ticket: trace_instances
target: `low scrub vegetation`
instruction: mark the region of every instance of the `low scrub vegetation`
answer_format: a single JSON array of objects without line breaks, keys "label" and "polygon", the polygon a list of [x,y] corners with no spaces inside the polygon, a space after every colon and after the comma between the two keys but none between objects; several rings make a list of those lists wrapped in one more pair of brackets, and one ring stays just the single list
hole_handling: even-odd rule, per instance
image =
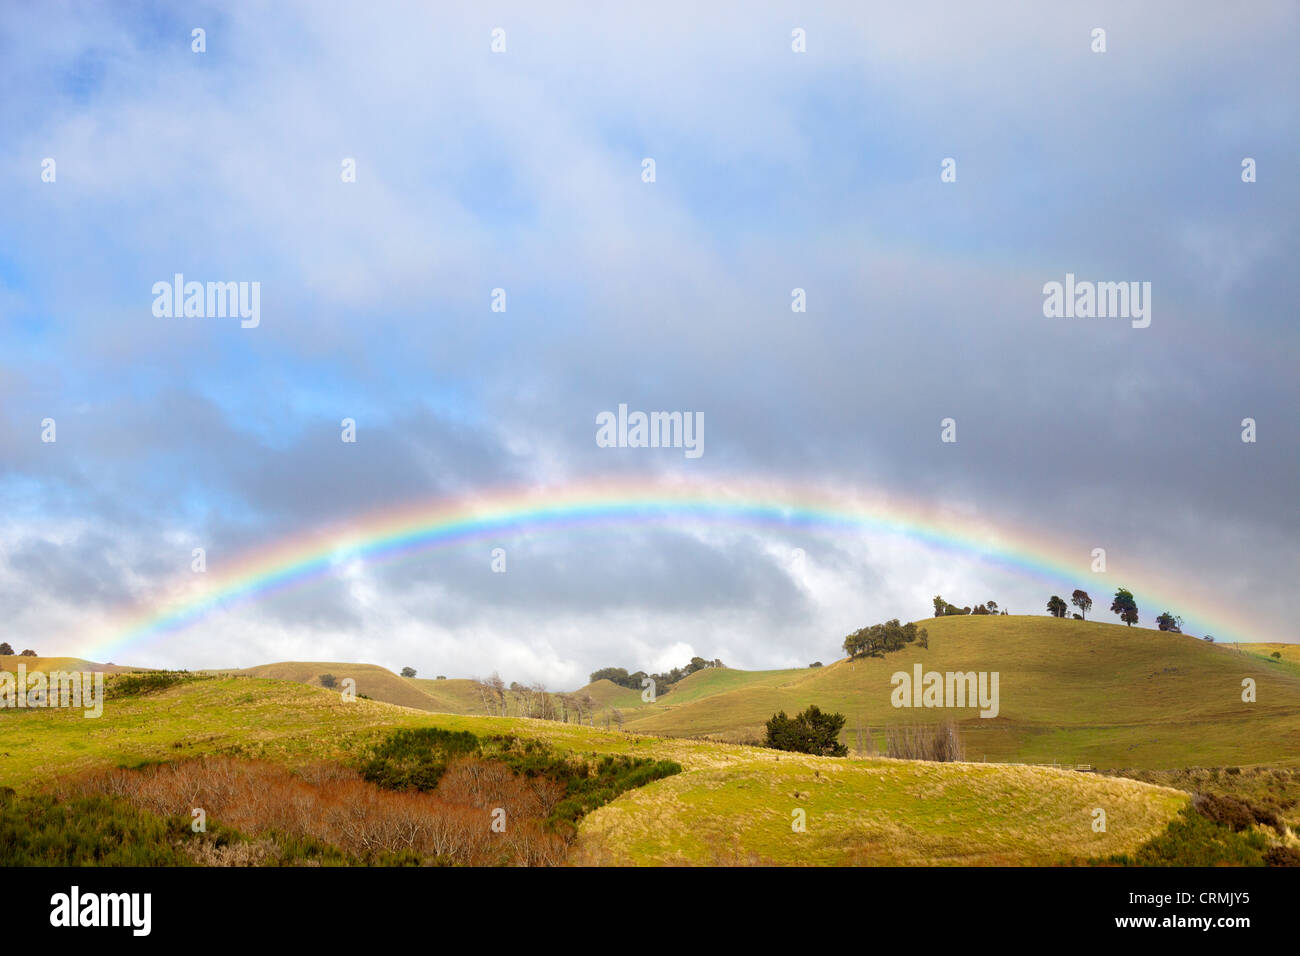
[{"label": "low scrub vegetation", "polygon": [[17,797],[12,789],[0,788],[0,860],[6,866],[167,866],[186,865],[190,859],[173,844],[177,835],[168,822],[145,812],[125,801],[100,795],[62,801],[52,794],[39,794]]},{"label": "low scrub vegetation", "polygon": [[559,753],[545,742],[502,734],[481,739],[467,731],[453,732],[435,728],[395,731],[369,753],[360,766],[366,780],[389,789],[424,791],[444,787],[444,777],[454,769],[463,778],[475,774],[510,774],[538,795],[541,822],[546,830],[571,839],[582,816],[627,791],[681,771],[681,766],[673,761],[615,755],[595,757]]},{"label": "low scrub vegetation", "polygon": [[1270,841],[1258,831],[1237,832],[1204,816],[1193,807],[1187,807],[1168,826],[1166,830],[1140,847],[1136,852],[1087,861],[1093,864],[1129,866],[1192,866],[1197,867],[1220,866],[1265,866]]},{"label": "low scrub vegetation", "polygon": [[[511,774],[480,773],[453,764],[442,777],[447,787],[426,792],[386,790],[364,780],[354,769],[328,764],[315,765],[297,773],[268,762],[213,758],[94,773],[61,788],[65,803],[107,798],[123,802],[157,820],[180,820],[179,833],[201,809],[206,827],[230,828],[251,838],[215,843],[208,839],[179,845],[197,861],[238,865],[272,864],[316,856],[375,865],[554,865],[564,859],[564,841],[540,825],[546,805],[534,788]],[[154,845],[168,846],[167,832],[145,834]]]},{"label": "low scrub vegetation", "polygon": [[[586,756],[562,752],[541,741],[508,735],[488,737],[440,728],[395,729],[348,766],[335,762],[314,762],[295,770],[278,763],[224,756],[93,770],[58,782],[50,790],[17,797],[12,790],[0,791],[0,861],[7,865],[188,865],[247,866],[320,865],[556,865],[565,861],[580,818],[628,790],[682,771],[674,761],[620,755]],[[135,693],[150,693],[161,683],[134,687]]]},{"label": "low scrub vegetation", "polygon": [[1300,866],[1300,851],[1290,836],[1288,828],[1275,811],[1238,796],[1197,791],[1191,801],[1163,832],[1143,845],[1134,854],[1115,856],[1089,862],[1131,866]]},{"label": "low scrub vegetation", "polygon": [[965,759],[965,752],[958,726],[953,720],[933,725],[899,725],[886,728],[886,757],[945,762],[961,761]]},{"label": "low scrub vegetation", "polygon": [[1128,769],[1115,771],[1115,775],[1171,787],[1189,792],[1228,797],[1245,802],[1252,808],[1251,813],[1274,816],[1300,835],[1300,769],[1260,767],[1242,768],[1233,767],[1187,768],[1175,770],[1150,770]]},{"label": "low scrub vegetation", "polygon": [[207,678],[203,676],[181,671],[157,671],[110,675],[106,681],[105,692],[108,699],[122,699],[143,696],[159,692],[178,685]]},{"label": "low scrub vegetation", "polygon": [[368,781],[389,790],[431,790],[437,786],[449,763],[460,756],[477,753],[480,747],[478,738],[468,731],[456,732],[434,727],[395,731],[373,748],[360,765],[360,773]]}]

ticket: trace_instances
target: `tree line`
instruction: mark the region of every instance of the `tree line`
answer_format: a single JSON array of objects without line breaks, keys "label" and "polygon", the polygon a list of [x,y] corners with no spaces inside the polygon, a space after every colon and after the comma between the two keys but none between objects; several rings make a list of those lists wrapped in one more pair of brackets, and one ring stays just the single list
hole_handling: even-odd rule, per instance
[{"label": "tree line", "polygon": [[978,605],[973,608],[969,606],[959,607],[948,602],[937,594],[932,600],[934,608],[934,617],[957,615],[1006,615],[1010,613],[1005,609],[1000,609],[996,601],[990,600]]},{"label": "tree line", "polygon": [[[1111,612],[1117,614],[1127,627],[1139,622],[1139,609],[1134,595],[1129,589],[1121,587],[1116,590],[1110,608]],[[1093,607],[1093,601],[1086,591],[1077,589],[1072,592],[1071,604],[1079,609],[1079,613],[1073,613],[1074,619],[1086,620],[1086,613]],[[1166,610],[1156,617],[1158,630],[1174,633],[1182,633],[1183,619]],[[1052,595],[1047,604],[1047,612],[1055,617],[1064,618],[1068,612],[1068,607],[1063,599],[1057,595]]]},{"label": "tree line", "polygon": [[640,691],[644,688],[643,679],[648,678],[654,682],[656,696],[661,696],[669,692],[672,685],[700,670],[712,668],[722,668],[726,665],[719,659],[710,661],[696,655],[685,667],[676,667],[664,673],[651,674],[641,671],[630,673],[623,667],[606,667],[593,672],[589,676],[589,684],[604,679],[623,687]]}]

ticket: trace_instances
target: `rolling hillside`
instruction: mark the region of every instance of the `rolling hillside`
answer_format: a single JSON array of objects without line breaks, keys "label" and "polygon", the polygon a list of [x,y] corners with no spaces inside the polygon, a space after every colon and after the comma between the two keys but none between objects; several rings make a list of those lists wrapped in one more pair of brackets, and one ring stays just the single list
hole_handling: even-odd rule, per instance
[{"label": "rolling hillside", "polygon": [[[103,716],[91,722],[68,710],[0,711],[0,785],[31,792],[65,776],[97,768],[215,754],[262,759],[298,768],[322,760],[350,763],[393,728],[435,726],[485,735],[506,733],[539,740],[576,755],[623,754],[676,760],[685,771],[624,794],[583,821],[573,859],[577,862],[704,863],[734,862],[887,864],[901,862],[1034,864],[1130,852],[1163,830],[1187,804],[1187,794],[1134,781],[1039,768],[813,757],[696,740],[666,739],[535,720],[427,714],[374,701],[344,702],[338,694],[302,683],[271,678],[208,674],[191,676],[161,690],[115,697],[112,686]],[[1091,815],[1095,807],[1106,807],[1110,822],[1106,833],[1093,832]],[[792,812],[806,812],[807,832],[791,831]]]},{"label": "rolling hillside", "polygon": [[[1124,768],[1171,769],[1194,766],[1268,765],[1300,767],[1300,658],[1294,645],[1215,645],[1187,636],[1103,622],[1084,622],[1039,616],[957,616],[922,620],[930,635],[928,650],[915,645],[881,658],[836,662],[822,668],[761,671],[706,669],[690,675],[653,703],[642,702],[641,693],[601,679],[572,693],[595,701],[594,722],[601,727],[616,708],[629,731],[750,743],[762,738],[764,722],[776,711],[796,712],[812,704],[847,715],[843,741],[856,750],[861,729],[864,750],[882,749],[885,726],[955,717],[960,722],[968,759]],[[474,680],[402,678],[379,666],[335,663],[281,663],[231,673],[316,683],[322,673],[355,677],[359,693],[377,700],[437,713],[485,714],[484,705]],[[998,672],[1000,709],[996,718],[980,718],[977,710],[898,709],[891,706],[891,674],[920,664],[925,671]],[[1256,702],[1242,702],[1242,679],[1256,681]],[[524,713],[519,695],[509,695],[508,713]],[[1273,662],[1267,655],[1280,647],[1285,660]]]},{"label": "rolling hillside", "polygon": [[[1216,645],[1186,636],[1102,622],[1060,620],[1043,616],[964,616],[923,620],[930,636],[928,649],[913,645],[882,658],[836,662],[822,668],[763,671],[704,669],[689,676],[652,704],[642,701],[640,692],[603,680],[583,687],[571,696],[592,698],[596,708],[583,719],[602,727],[616,707],[627,731],[751,743],[762,738],[764,721],[780,709],[792,714],[812,704],[847,715],[843,740],[852,749],[882,750],[887,725],[958,718],[969,759],[1155,770],[1236,765],[1300,766],[1300,652],[1295,645]],[[475,681],[403,678],[378,665],[325,662],[281,662],[221,674],[318,685],[322,674],[355,678],[358,693],[377,701],[431,713],[471,715],[486,713]],[[999,713],[995,719],[980,718],[977,710],[901,709],[891,706],[891,674],[920,664],[925,671],[999,672]],[[132,669],[65,658],[4,657],[0,668],[105,670],[111,674]],[[1256,681],[1256,702],[1242,702],[1242,679]],[[523,713],[522,699],[509,694],[509,714]]]},{"label": "rolling hillside", "polygon": [[[1252,655],[1282,670],[1300,676],[1300,644],[1270,643],[1244,643],[1239,645],[1229,644],[1222,645],[1225,649],[1238,650],[1242,653]],[[1274,654],[1280,655],[1275,659]]]},{"label": "rolling hillside", "polygon": [[19,664],[23,664],[29,673],[39,670],[47,672],[57,670],[91,672],[99,671],[108,674],[124,673],[141,670],[133,667],[113,664],[102,664],[71,657],[29,657],[0,655],[0,671],[16,672]]},{"label": "rolling hillside", "polygon": [[[874,728],[878,747],[884,725],[959,717],[969,758],[1122,767],[1172,767],[1247,764],[1300,765],[1300,675],[1261,659],[1187,636],[1113,624],[1027,616],[964,616],[922,620],[930,635],[928,650],[914,645],[881,658],[840,662],[818,669],[761,672],[702,671],[690,676],[655,704],[636,708],[627,715],[626,727],[647,732],[737,740],[760,739],[764,721],[778,710],[793,712],[812,704],[847,715],[845,741],[855,747],[857,726]],[[890,705],[891,674],[919,663],[927,671],[997,671],[1000,676],[1000,709],[996,719],[979,718],[977,710],[897,709]],[[1242,702],[1242,679],[1249,677],[1257,683],[1256,703]]]},{"label": "rolling hillside", "polygon": [[378,665],[331,662],[281,662],[237,670],[212,672],[230,675],[293,681],[321,687],[320,677],[331,674],[339,682],[347,678],[355,679],[357,695],[400,706],[429,711],[443,711],[449,709],[445,701],[433,697],[394,673]]}]

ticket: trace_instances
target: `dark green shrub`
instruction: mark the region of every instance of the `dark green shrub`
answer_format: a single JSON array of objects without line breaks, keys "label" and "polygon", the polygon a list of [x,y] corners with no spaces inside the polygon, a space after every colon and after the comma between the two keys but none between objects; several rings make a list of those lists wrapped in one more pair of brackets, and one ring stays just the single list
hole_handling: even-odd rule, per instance
[{"label": "dark green shrub", "polygon": [[431,790],[436,787],[449,761],[455,757],[476,754],[481,747],[478,738],[469,731],[451,731],[440,728],[420,728],[395,731],[373,748],[357,768],[364,779],[386,789],[399,790]]},{"label": "dark green shrub", "polygon": [[847,756],[847,746],[839,743],[838,738],[846,719],[842,714],[823,713],[815,704],[793,718],[781,711],[767,721],[764,745],[770,748],[794,752],[831,756]]},{"label": "dark green shrub", "polygon": [[184,672],[163,671],[155,672],[133,673],[111,676],[106,685],[105,693],[106,697],[117,699],[142,696],[158,692],[177,685],[199,679],[198,675],[194,675]]},{"label": "dark green shrub", "polygon": [[1168,866],[1191,867],[1226,866],[1264,866],[1267,840],[1259,831],[1237,832],[1187,807],[1169,823],[1167,829],[1144,844],[1131,856],[1126,854],[1092,861],[1126,866]]}]

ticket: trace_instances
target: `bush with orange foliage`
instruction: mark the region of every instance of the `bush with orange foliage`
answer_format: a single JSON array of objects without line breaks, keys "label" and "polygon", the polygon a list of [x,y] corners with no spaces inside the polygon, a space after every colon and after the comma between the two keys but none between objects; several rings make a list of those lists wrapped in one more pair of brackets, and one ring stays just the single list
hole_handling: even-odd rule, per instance
[{"label": "bush with orange foliage", "polygon": [[[432,864],[465,865],[556,865],[564,861],[567,846],[559,836],[543,830],[541,822],[563,795],[563,789],[552,781],[517,776],[499,762],[464,757],[453,762],[435,792],[393,792],[364,781],[356,772],[338,765],[315,765],[296,773],[272,763],[211,757],[153,766],[135,770],[117,769],[93,773],[63,787],[66,795],[83,796],[101,794],[121,797],[140,808],[163,817],[190,817],[193,808],[202,808],[209,819],[253,837],[308,839],[324,842],[368,863],[392,862],[397,857]],[[493,832],[493,810],[505,809],[504,832]],[[265,859],[265,854],[247,854],[239,859],[255,862]]]}]

